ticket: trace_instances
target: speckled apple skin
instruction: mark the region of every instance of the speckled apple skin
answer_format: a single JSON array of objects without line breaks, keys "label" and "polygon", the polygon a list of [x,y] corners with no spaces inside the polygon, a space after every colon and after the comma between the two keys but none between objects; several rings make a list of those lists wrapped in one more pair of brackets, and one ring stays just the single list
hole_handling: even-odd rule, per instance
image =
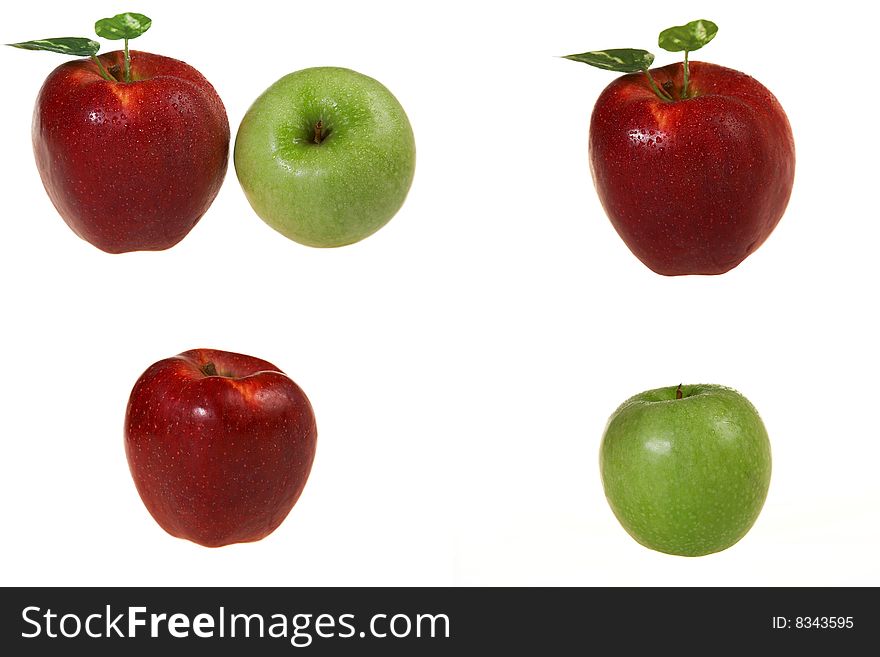
[{"label": "speckled apple skin", "polygon": [[[125,450],[132,476],[143,503],[159,525],[172,535],[209,547],[260,540],[275,530],[290,512],[305,486],[314,458],[318,432],[312,407],[304,392],[274,365],[263,360],[224,351],[198,349],[153,364],[138,380],[132,390],[125,417]],[[201,368],[213,361],[219,375],[207,376]]]},{"label": "speckled apple skin", "polygon": [[[416,153],[413,133],[406,113],[392,93],[375,79],[343,67],[317,67],[294,72],[278,80],[256,99],[243,118],[236,137],[234,160],[237,177],[254,211],[271,227],[293,240],[312,247],[338,247],[358,242],[384,227],[403,205],[414,177]],[[319,145],[314,143],[314,125],[320,120],[329,134]]]},{"label": "speckled apple skin", "polygon": [[600,447],[600,472],[607,500],[624,529],[639,543],[654,550],[680,556],[700,556],[724,550],[739,541],[756,521],[767,496],[771,473],[771,451],[767,432],[758,413],[748,400],[736,391],[718,385],[694,385],[682,387],[683,399],[676,399],[676,386],[651,390],[632,397],[619,407],[609,420]]},{"label": "speckled apple skin", "polygon": [[[652,270],[663,275],[722,274],[737,266],[766,240],[784,213],[792,190],[795,168],[795,147],[788,119],[777,99],[755,79],[737,71],[709,63],[691,62],[689,87],[696,96],[685,101],[665,102],[656,97],[643,73],[624,75],[610,84],[598,98],[591,118],[589,148],[592,176],[602,204],[615,229],[633,253]],[[650,71],[659,86],[671,80],[677,90],[682,86],[683,65],[675,64]]]},{"label": "speckled apple skin", "polygon": [[[109,253],[168,249],[186,236],[208,209],[219,190],[227,170],[230,133],[225,107],[212,86],[197,70],[179,60],[132,50],[132,83],[110,82],[102,78],[96,65],[89,59],[68,62],[55,69],[46,80],[36,102],[32,132],[35,159],[46,191],[59,213],[75,233],[98,248]],[[123,53],[118,50],[98,57],[107,69],[122,78]]]}]

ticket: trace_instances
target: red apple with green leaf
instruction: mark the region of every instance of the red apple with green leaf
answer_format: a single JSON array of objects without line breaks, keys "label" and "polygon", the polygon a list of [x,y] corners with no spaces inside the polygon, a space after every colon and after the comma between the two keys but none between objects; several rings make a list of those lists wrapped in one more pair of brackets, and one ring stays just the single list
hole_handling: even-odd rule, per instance
[{"label": "red apple with green leaf", "polygon": [[650,70],[655,55],[643,50],[617,49],[583,53],[566,57],[604,69],[629,73],[608,85],[595,104],[590,125],[589,152],[592,175],[601,202],[615,229],[633,253],[652,270],[663,275],[722,274],[737,266],[766,240],[784,213],[791,194],[795,168],[794,140],[786,114],[773,94],[752,77],[728,68],[704,62],[689,62],[689,53],[712,41],[718,29],[712,21],[699,20],[661,32],[658,45],[665,50],[684,53],[684,62]]},{"label": "red apple with green leaf", "polygon": [[317,434],[314,412],[303,390],[277,367],[263,360],[245,355],[210,349],[195,349],[155,363],[138,379],[131,393],[125,417],[125,448],[130,470],[141,499],[158,524],[170,534],[210,547],[260,540],[275,530],[290,512],[305,487],[315,454]]},{"label": "red apple with green leaf", "polygon": [[140,14],[126,13],[96,22],[96,33],[103,38],[124,40],[124,50],[97,56],[100,44],[88,38],[59,38],[9,44],[22,49],[43,50],[88,58],[62,64],[51,73],[41,88],[35,107],[32,133],[35,158],[45,189],[60,215],[75,233],[98,248],[109,253],[167,249],[182,240],[206,212],[220,189],[227,168],[230,133],[225,107],[211,84],[195,69],[181,61],[144,52],[129,51],[128,42],[150,28],[151,20]]}]

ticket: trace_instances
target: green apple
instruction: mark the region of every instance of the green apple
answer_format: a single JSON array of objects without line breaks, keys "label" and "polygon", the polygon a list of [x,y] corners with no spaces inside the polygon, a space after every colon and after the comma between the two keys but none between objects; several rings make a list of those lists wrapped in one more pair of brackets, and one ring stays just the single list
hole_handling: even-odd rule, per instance
[{"label": "green apple", "polygon": [[292,72],[269,87],[251,106],[239,127],[234,150],[234,165],[241,185],[253,209],[266,223],[292,240],[314,247],[337,247],[360,241],[385,225],[402,206],[412,182],[415,165],[415,143],[410,123],[401,105],[386,87],[369,77],[345,68],[321,67]]},{"label": "green apple", "polygon": [[724,550],[739,541],[749,530],[759,515],[767,495],[771,472],[771,450],[766,430],[757,411],[747,399],[734,390],[716,385],[691,385],[648,390],[627,400],[612,415],[605,430],[600,451],[600,471],[607,499],[614,513],[626,531],[642,545],[661,552],[685,556],[700,556]]}]

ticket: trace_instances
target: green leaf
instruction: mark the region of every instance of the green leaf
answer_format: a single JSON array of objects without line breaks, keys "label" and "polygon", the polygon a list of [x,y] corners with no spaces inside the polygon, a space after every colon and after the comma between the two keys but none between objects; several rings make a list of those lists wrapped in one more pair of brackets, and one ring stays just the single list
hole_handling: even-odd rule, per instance
[{"label": "green leaf", "polygon": [[64,37],[58,38],[43,39],[17,43],[7,45],[18,48],[29,50],[39,50],[59,53],[74,56],[92,56],[96,55],[100,48],[100,43],[87,38],[73,37]]},{"label": "green leaf", "polygon": [[141,35],[151,27],[151,19],[141,14],[135,13],[123,13],[110,18],[105,18],[96,22],[95,29],[97,35],[110,40],[133,39]]},{"label": "green leaf", "polygon": [[588,64],[602,69],[620,72],[636,72],[648,69],[656,57],[648,51],[635,49],[610,49],[601,51],[592,51],[580,54],[568,55],[563,58]]},{"label": "green leaf", "polygon": [[693,51],[700,49],[712,40],[718,32],[718,26],[713,22],[706,20],[696,20],[685,25],[668,28],[660,33],[658,41],[659,47],[670,52]]}]

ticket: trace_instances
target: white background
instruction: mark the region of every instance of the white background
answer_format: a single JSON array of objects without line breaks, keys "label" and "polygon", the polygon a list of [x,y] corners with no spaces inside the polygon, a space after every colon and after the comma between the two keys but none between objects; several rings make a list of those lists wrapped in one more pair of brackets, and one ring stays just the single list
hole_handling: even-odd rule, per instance
[{"label": "white background", "polygon": [[[319,65],[347,66],[379,79],[397,95],[413,123],[419,152],[415,182],[404,208],[387,227],[362,243],[336,250],[315,250],[290,242],[259,221],[242,195],[232,167],[213,207],[185,240],[167,252],[107,256],[75,236],[55,212],[40,183],[29,142],[32,105],[42,81],[63,56],[4,48],[0,129],[2,332],[1,582],[6,585],[455,585],[880,585],[878,396],[876,82],[870,71],[878,9],[868,3],[838,2],[821,14],[780,2],[435,2],[247,3],[233,12],[192,3],[139,1],[136,5],[102,2],[14,3],[5,7],[0,42],[90,33],[93,20],[129,9],[149,14],[155,24],[135,47],[185,60],[207,76],[226,103],[233,135],[250,101],[288,71]],[[694,56],[751,73],[777,94],[793,125],[798,158],[794,192],[787,212],[769,241],[738,268],[720,277],[663,278],[632,257],[603,214],[588,174],[587,135],[592,103],[615,75],[554,57],[613,46],[652,49],[660,66],[679,58],[655,48],[660,29],[707,17],[721,26],[716,41]],[[127,397],[138,375],[153,362],[197,346],[242,351],[275,362],[305,388],[316,410],[320,438],[315,466],[302,498],[282,526],[262,542],[210,550],[166,535],[147,514],[131,481],[123,451],[122,426]],[[773,443],[774,470],[768,501],[754,529],[733,549],[696,560],[661,555],[639,546],[620,528],[603,497],[597,462],[599,440],[609,414],[632,393],[681,382],[716,382],[740,389],[761,412]]]}]

